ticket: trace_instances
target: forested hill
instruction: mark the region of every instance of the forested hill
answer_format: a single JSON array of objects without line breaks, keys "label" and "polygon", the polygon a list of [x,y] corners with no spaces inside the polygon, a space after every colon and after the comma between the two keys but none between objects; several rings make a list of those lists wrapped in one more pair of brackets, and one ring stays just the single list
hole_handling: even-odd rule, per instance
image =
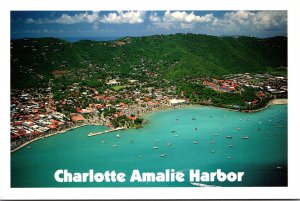
[{"label": "forested hill", "polygon": [[253,37],[222,37],[194,34],[175,34],[171,35],[159,35],[143,37],[127,37],[114,41],[101,42],[85,40],[71,43],[66,41],[55,38],[25,39],[11,40],[11,69],[12,87],[21,87],[32,86],[41,81],[45,82],[54,75],[50,73],[56,70],[71,70],[96,66],[107,71],[124,74],[130,74],[134,69],[141,68],[158,73],[164,78],[171,79],[175,79],[187,76],[219,76],[223,74],[245,72],[265,72],[281,66],[287,66],[287,37],[280,37],[266,38],[262,39]]}]

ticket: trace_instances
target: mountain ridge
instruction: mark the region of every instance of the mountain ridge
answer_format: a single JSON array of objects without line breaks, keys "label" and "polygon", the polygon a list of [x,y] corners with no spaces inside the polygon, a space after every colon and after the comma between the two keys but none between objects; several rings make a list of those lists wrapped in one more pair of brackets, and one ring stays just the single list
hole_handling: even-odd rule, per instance
[{"label": "mountain ridge", "polygon": [[[57,38],[50,37],[46,38],[16,39],[11,41],[11,70],[12,86],[17,88],[21,86],[28,87],[36,85],[36,82],[45,81],[49,78],[53,78],[52,70],[65,70],[87,68],[91,65],[100,67],[112,72],[126,74],[130,74],[134,68],[146,69],[152,72],[158,72],[163,78],[174,80],[188,76],[192,77],[203,76],[220,76],[224,74],[234,73],[255,72],[266,72],[281,66],[287,66],[287,37],[279,36],[268,38],[259,38],[242,36],[238,37],[229,36],[223,37],[195,34],[174,34],[170,35],[158,35],[138,37],[124,37],[117,40],[107,41],[102,41],[82,40],[74,42],[70,42]],[[31,84],[27,79],[29,78],[33,80]]]}]

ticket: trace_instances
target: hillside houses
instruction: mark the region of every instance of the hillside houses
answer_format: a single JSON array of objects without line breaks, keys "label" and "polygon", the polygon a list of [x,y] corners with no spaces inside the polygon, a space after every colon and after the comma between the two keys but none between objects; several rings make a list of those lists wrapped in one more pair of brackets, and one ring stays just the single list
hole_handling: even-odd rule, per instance
[{"label": "hillside houses", "polygon": [[242,87],[250,87],[252,88],[261,90],[272,95],[277,98],[287,98],[287,89],[288,91],[287,84],[287,78],[281,76],[277,76],[271,75],[267,73],[263,74],[254,74],[247,73],[243,74],[234,74],[223,76],[227,79],[231,79]]}]

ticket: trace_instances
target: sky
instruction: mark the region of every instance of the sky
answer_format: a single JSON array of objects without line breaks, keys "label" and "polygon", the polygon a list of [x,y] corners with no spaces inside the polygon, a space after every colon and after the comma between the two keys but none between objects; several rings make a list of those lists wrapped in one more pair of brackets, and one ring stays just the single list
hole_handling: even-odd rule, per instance
[{"label": "sky", "polygon": [[32,38],[40,37],[77,38],[118,37],[131,36],[142,36],[162,34],[185,33],[191,33],[212,35],[219,36],[252,36],[262,38],[276,36],[287,36],[287,11],[197,11],[169,11],[164,11],[11,11],[11,35],[12,39],[29,37]]}]

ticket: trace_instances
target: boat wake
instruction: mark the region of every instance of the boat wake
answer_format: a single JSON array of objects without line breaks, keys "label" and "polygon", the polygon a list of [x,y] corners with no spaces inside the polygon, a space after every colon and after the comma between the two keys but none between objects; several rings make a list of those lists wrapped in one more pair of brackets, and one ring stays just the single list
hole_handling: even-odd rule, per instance
[{"label": "boat wake", "polygon": [[201,183],[198,183],[192,182],[189,184],[191,184],[198,187],[218,187],[220,186],[213,185],[209,185]]}]

